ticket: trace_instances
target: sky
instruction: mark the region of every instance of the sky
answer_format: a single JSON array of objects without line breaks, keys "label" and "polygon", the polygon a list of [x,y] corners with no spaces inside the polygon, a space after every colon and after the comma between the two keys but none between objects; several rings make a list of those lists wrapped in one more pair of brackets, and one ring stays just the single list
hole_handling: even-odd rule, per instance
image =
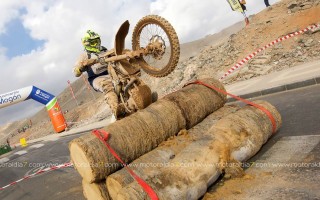
[{"label": "sky", "polygon": [[[174,27],[182,44],[216,33],[233,24],[244,19],[241,13],[232,11],[227,1],[215,0],[201,0],[201,2],[193,0],[99,0],[92,1],[80,0],[0,0],[0,95],[14,90],[33,85],[57,96],[67,87],[67,80],[73,81],[77,79],[73,76],[72,68],[83,49],[81,39],[86,30],[90,29],[100,34],[103,45],[109,49],[113,48],[113,38],[118,28],[125,20],[129,20],[131,27],[126,42],[127,48],[131,48],[130,43],[132,30],[137,21],[148,14],[157,14],[167,19]],[[0,125],[32,116],[44,106],[32,100],[0,109]],[[264,0],[247,0],[247,16],[254,14],[265,8]],[[278,0],[269,0],[270,4],[274,4]]]}]

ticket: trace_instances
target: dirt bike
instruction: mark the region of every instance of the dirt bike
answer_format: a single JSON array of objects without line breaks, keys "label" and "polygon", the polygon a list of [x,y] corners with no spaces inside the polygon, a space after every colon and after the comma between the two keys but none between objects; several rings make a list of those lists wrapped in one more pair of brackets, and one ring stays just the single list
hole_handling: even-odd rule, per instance
[{"label": "dirt bike", "polygon": [[155,77],[164,77],[171,73],[177,65],[180,54],[180,47],[178,37],[174,29],[170,23],[162,17],[154,15],[148,15],[139,20],[134,29],[132,35],[132,50],[125,49],[125,39],[128,33],[130,24],[129,24],[128,20],[121,25],[115,37],[114,49],[107,51],[104,53],[100,54],[97,60],[102,66],[107,66],[109,75],[111,76],[115,91],[119,98],[119,100],[124,106],[126,111],[126,115],[130,115],[138,110],[145,108],[152,103],[153,95],[149,86],[144,83],[140,77],[141,73],[140,68],[149,75]]}]

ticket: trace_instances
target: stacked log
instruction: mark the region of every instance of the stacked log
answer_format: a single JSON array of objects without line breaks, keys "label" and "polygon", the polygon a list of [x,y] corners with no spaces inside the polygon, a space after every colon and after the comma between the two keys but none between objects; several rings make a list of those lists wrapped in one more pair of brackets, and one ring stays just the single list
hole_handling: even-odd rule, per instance
[{"label": "stacked log", "polygon": [[[138,174],[150,185],[158,195],[160,199],[197,199],[204,195],[208,188],[219,176],[224,171],[237,171],[240,167],[239,162],[245,161],[257,153],[257,152],[272,134],[273,131],[272,124],[268,116],[261,110],[252,106],[246,106],[236,112],[226,116],[214,124],[209,131],[189,144],[169,161],[167,167],[158,168],[150,170],[142,169],[137,170]],[[127,174],[123,169],[107,177],[108,190],[113,199],[147,199],[147,196],[140,186],[134,181],[122,184],[121,180],[129,179]],[[276,122],[276,131],[281,125],[281,117],[277,110],[270,103],[263,101],[255,102],[270,111]],[[133,163],[137,165],[144,162],[148,158],[150,163],[158,161],[158,158],[153,158],[154,151],[159,151],[156,149],[137,159]],[[120,180],[120,184],[113,184]]]},{"label": "stacked log", "polygon": [[[112,134],[108,142],[125,162],[128,163],[157,147],[162,142],[172,136],[176,135],[180,130],[190,128],[204,119],[208,115],[220,108],[226,103],[226,96],[218,93],[213,90],[201,85],[190,85],[178,91],[168,95],[146,108],[130,116],[111,124],[102,129]],[[99,181],[103,179],[107,176],[121,167],[119,163],[111,154],[105,145],[97,138],[93,134],[89,133],[70,142],[69,146],[71,159],[79,173],[86,181],[90,183]],[[223,85],[218,81],[211,79],[203,81],[223,89]]]},{"label": "stacked log", "polygon": [[[140,157],[130,164],[130,168],[143,179],[145,178],[145,175],[152,176],[157,175],[161,168],[167,167],[167,164],[177,155],[185,148],[191,143],[202,138],[211,127],[213,125],[219,120],[228,114],[233,113],[240,109],[240,107],[235,105],[229,105],[221,108],[208,116],[201,122],[196,125],[192,128],[188,130],[182,130],[179,132],[177,137],[170,138],[166,141],[160,144],[159,147]],[[109,191],[111,197],[116,198],[119,191],[124,187],[135,181],[127,171],[124,169],[116,172],[108,176],[107,181],[107,187]]]},{"label": "stacked log", "polygon": [[82,181],[83,193],[84,195],[87,200],[111,200],[111,199],[107,190],[105,180],[102,181],[98,183],[89,183],[84,180]]},{"label": "stacked log", "polygon": [[[242,108],[238,106],[225,106],[226,96],[202,85],[189,85],[178,91],[168,95],[144,109],[102,129],[110,134],[107,142],[125,163],[130,163],[130,168],[150,185],[158,195],[160,199],[197,199],[203,195],[207,189],[218,177],[223,172],[228,172],[236,171],[240,168],[230,167],[230,164],[238,164],[250,158],[256,153],[272,134],[272,123],[266,114],[261,110],[252,106],[246,106]],[[72,162],[83,179],[83,191],[87,199],[148,199],[145,192],[129,174],[114,157],[103,143],[91,132],[70,142],[69,147]],[[276,130],[281,126],[281,117],[277,110],[270,104],[264,101],[257,101],[256,103],[266,108],[274,116],[276,123]],[[218,81],[211,79],[201,80],[224,91],[223,85]]]},{"label": "stacked log", "polygon": [[[226,101],[226,96],[202,85],[189,85],[180,90],[168,95],[146,108],[112,124],[102,129],[111,134],[110,135],[108,142],[126,164],[154,149],[161,143],[169,138],[174,136],[181,130],[191,128],[203,120],[210,114],[222,107]],[[70,142],[69,146],[71,159],[75,167],[83,179],[83,186],[86,194],[92,191],[99,191],[104,186],[101,183],[107,176],[122,167],[120,163],[114,157],[103,143],[90,132]],[[219,81],[211,79],[207,79],[202,81],[224,90],[223,86]]]}]

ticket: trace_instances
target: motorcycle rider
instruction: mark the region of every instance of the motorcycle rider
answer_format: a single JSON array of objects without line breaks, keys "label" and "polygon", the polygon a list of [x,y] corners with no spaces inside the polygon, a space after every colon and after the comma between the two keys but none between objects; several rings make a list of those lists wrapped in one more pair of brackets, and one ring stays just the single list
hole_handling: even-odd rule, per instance
[{"label": "motorcycle rider", "polygon": [[101,46],[101,40],[99,34],[95,33],[94,31],[88,30],[82,39],[82,43],[84,47],[85,52],[81,54],[73,69],[74,75],[77,77],[81,76],[82,73],[86,71],[88,75],[88,81],[93,88],[97,91],[105,93],[105,98],[115,118],[118,119],[125,114],[125,110],[123,104],[119,104],[119,100],[117,95],[115,92],[110,75],[108,73],[107,69],[107,65],[103,65],[99,63],[92,62],[92,59],[97,59],[99,54],[107,51],[107,48]]}]

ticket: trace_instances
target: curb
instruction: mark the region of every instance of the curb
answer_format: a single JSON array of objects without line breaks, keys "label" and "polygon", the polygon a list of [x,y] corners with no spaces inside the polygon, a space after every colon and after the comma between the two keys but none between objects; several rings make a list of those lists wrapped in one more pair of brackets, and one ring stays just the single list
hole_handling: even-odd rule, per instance
[{"label": "curb", "polygon": [[[241,98],[247,99],[262,96],[272,94],[280,92],[287,91],[295,89],[313,85],[320,84],[320,77],[315,77],[317,78],[313,78],[302,81],[292,83],[274,87],[246,94],[240,95],[238,96]],[[234,102],[238,100],[229,97],[227,100],[227,103]]]}]

